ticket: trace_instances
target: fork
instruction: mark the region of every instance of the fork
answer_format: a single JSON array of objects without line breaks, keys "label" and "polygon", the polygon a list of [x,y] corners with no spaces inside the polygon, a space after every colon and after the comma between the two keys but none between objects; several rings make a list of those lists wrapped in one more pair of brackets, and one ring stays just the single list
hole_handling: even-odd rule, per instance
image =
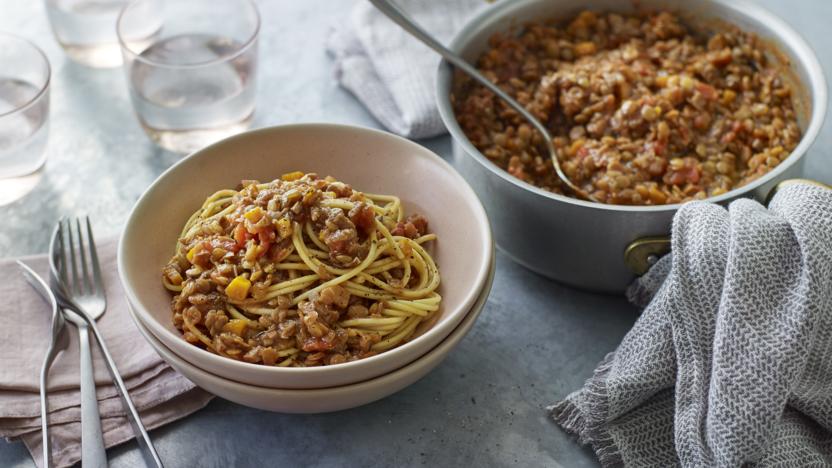
[{"label": "fork", "polygon": [[[91,272],[88,267],[83,248],[83,238],[80,220],[75,218],[77,245],[81,246],[79,258],[76,259],[71,221],[61,219],[58,224],[57,231],[60,252],[65,252],[65,237],[68,238],[71,268],[73,279],[72,284],[67,281],[67,263],[62,261],[60,273],[68,292],[72,294],[75,301],[93,320],[99,319],[106,311],[106,298],[98,260],[94,245],[91,227],[87,217],[87,242],[90,246]],[[89,327],[84,319],[69,309],[63,309],[64,317],[78,329],[80,360],[81,424],[82,435],[81,440],[82,457],[85,467],[100,468],[108,466],[96,393],[93,362],[90,348]],[[79,276],[78,263],[83,276]]]},{"label": "fork", "polygon": [[27,265],[18,260],[17,263],[22,270],[26,280],[43,298],[52,307],[51,334],[51,339],[40,373],[40,396],[43,463],[47,468],[53,467],[51,459],[51,445],[48,430],[48,402],[47,398],[48,388],[48,373],[58,351],[66,348],[67,344],[66,336],[63,332],[65,323],[64,318],[58,306],[56,299],[43,279]]},{"label": "fork", "polygon": [[[80,219],[75,219],[77,242],[72,237],[72,221],[66,221],[67,236],[64,236],[64,219],[60,220],[56,229],[58,234],[50,245],[50,285],[61,307],[74,313],[93,333],[105,359],[108,370],[114,382],[145,459],[147,466],[163,467],[162,463],[141,420],[102,336],[90,311],[97,313],[98,318],[106,307],[106,300],[100,267],[89,217],[85,221],[87,232],[87,246],[83,241]],[[96,419],[100,432],[100,420],[97,416],[97,399],[92,402],[96,409]],[[106,466],[106,454],[104,454],[102,466]],[[95,398],[93,380],[92,385],[92,398]],[[65,245],[64,237],[67,237],[69,245]],[[92,376],[91,365],[89,372]]]}]

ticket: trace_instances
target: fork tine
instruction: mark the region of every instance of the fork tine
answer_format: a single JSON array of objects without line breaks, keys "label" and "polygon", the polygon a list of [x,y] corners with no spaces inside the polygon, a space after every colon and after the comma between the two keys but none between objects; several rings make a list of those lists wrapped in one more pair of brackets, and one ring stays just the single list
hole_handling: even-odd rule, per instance
[{"label": "fork tine", "polygon": [[77,293],[81,291],[75,251],[75,244],[72,233],[71,221],[67,218],[66,223],[66,229],[68,237],[69,250],[71,265],[72,281],[71,288],[69,284],[67,288],[73,290]]},{"label": "fork tine", "polygon": [[[83,278],[79,278],[78,283],[81,288],[80,293],[92,293],[93,289],[92,283],[92,279],[89,273],[87,263],[87,257],[88,255],[84,246],[83,238],[84,238],[81,227],[80,218],[75,218],[75,225],[78,239],[79,253],[79,261]],[[89,244],[89,239],[86,240]]]},{"label": "fork tine", "polygon": [[64,287],[68,288],[67,258],[66,253],[66,249],[64,237],[64,217],[60,217],[58,224],[58,234],[57,236],[59,240],[59,262],[60,260],[59,268],[60,280]]},{"label": "fork tine", "polygon": [[89,216],[86,216],[87,234],[88,244],[89,248],[94,278],[94,289],[92,292],[99,294],[104,294],[104,286],[100,268],[100,265],[95,244]]}]

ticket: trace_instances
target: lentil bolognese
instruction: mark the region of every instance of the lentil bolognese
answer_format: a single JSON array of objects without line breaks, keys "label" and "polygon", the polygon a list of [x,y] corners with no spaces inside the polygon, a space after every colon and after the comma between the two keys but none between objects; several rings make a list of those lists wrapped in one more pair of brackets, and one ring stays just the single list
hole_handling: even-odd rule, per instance
[{"label": "lentil bolognese", "polygon": [[399,197],[362,193],[333,178],[295,172],[270,182],[243,181],[237,189],[220,190],[209,197],[185,224],[170,262],[163,268],[162,283],[172,294],[173,322],[188,342],[220,355],[255,364],[302,367],[336,364],[368,357],[401,345],[413,336],[418,326],[436,315],[441,303],[439,270],[424,245],[437,237],[428,232],[428,221],[418,214],[406,217]]},{"label": "lentil bolognese", "polygon": [[[571,181],[598,200],[610,204],[661,205],[720,195],[760,177],[782,162],[798,144],[801,136],[789,86],[757,37],[731,25],[711,32],[695,30],[669,11],[627,15],[584,11],[568,22],[532,22],[515,31],[493,35],[477,63],[479,70],[522,104],[551,130],[562,168]],[[537,134],[527,122],[492,93],[460,73],[455,74],[452,98],[456,117],[467,137],[487,158],[517,178],[552,192],[565,193]]]}]

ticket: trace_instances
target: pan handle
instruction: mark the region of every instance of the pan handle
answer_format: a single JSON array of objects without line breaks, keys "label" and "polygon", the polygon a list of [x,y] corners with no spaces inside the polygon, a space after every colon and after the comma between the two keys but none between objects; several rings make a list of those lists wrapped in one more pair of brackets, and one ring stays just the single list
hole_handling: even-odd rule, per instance
[{"label": "pan handle", "polygon": [[[625,250],[624,255],[624,261],[628,268],[635,274],[640,276],[647,272],[662,256],[670,252],[671,246],[671,240],[670,236],[651,236],[637,239],[629,244]],[[832,189],[832,186],[824,183],[812,180],[799,178],[785,180],[777,184],[768,194],[765,200],[766,207],[778,191],[786,186],[800,184],[807,184]]]}]

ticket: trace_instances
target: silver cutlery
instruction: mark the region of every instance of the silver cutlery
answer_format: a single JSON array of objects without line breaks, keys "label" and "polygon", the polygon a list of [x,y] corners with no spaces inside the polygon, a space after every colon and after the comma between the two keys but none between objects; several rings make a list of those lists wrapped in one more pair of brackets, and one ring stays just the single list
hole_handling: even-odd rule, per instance
[{"label": "silver cutlery", "polygon": [[[79,242],[66,246],[64,242],[63,222],[59,222],[50,244],[50,285],[60,306],[73,312],[91,329],[102,352],[109,372],[115,384],[147,465],[161,468],[163,465],[132,401],[105,342],[88,310],[97,310],[106,306],[106,302],[98,257],[88,217],[86,221],[88,233],[86,246],[81,242],[80,221],[76,220]],[[84,259],[88,259],[90,263],[89,269]],[[66,228],[71,232],[71,221]],[[106,457],[103,463],[106,465]]]},{"label": "silver cutlery", "polygon": [[56,299],[44,280],[29,267],[21,261],[17,261],[27,282],[36,290],[51,307],[52,311],[51,330],[51,339],[40,373],[40,398],[43,462],[46,467],[52,467],[51,454],[51,447],[48,429],[48,373],[57,352],[67,346],[66,340],[62,340],[64,327],[64,318],[58,306]]},{"label": "silver cutlery", "polygon": [[550,133],[546,127],[535,116],[498,86],[490,81],[463,58],[445,47],[438,41],[418,25],[397,6],[387,0],[369,0],[373,5],[386,16],[424,44],[439,54],[458,69],[485,87],[517,112],[541,134],[557,175],[564,185],[581,198],[592,201],[597,201],[593,196],[573,183],[563,171],[560,165],[557,152]]},{"label": "silver cutlery", "polygon": [[[69,264],[61,263],[60,278],[77,303],[85,310],[91,319],[98,320],[106,310],[106,297],[90,225],[88,217],[86,224],[90,258],[89,265],[85,254],[84,243],[80,220],[75,218],[75,236],[69,220],[60,220],[55,231],[60,252],[66,252],[65,241],[69,246]],[[80,361],[81,425],[81,448],[82,458],[85,468],[103,468],[108,465],[97,401],[92,355],[90,346],[89,327],[84,319],[69,309],[62,309],[66,319],[78,329]],[[77,242],[79,249],[73,248]]]}]

